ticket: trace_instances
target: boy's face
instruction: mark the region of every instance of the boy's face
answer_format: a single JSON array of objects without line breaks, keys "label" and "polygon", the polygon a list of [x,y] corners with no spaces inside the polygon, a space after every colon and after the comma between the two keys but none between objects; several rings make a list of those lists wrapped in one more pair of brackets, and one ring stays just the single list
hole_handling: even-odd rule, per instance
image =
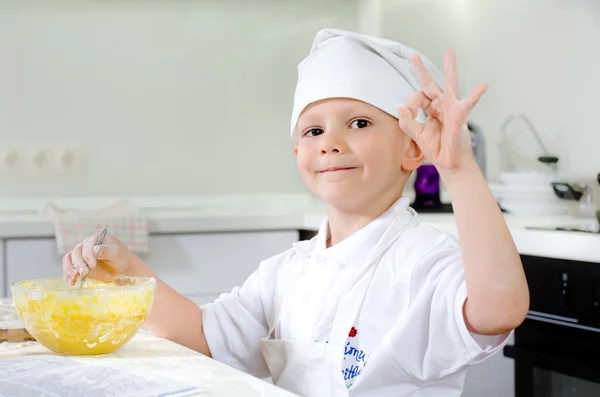
[{"label": "boy's face", "polygon": [[399,127],[398,120],[376,107],[354,99],[334,98],[318,101],[308,106],[299,117],[296,128],[296,152],[298,166],[303,180],[311,192],[331,205],[348,209],[366,204],[373,198],[389,195],[390,199],[400,196],[409,174],[423,162],[424,158],[416,145]]}]

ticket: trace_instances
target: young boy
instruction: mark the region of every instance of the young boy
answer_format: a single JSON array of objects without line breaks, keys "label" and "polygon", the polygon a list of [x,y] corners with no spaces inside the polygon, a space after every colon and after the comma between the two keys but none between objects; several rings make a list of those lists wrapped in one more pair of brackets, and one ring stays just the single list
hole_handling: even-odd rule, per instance
[{"label": "young boy", "polygon": [[[159,280],[155,304],[145,325],[150,331],[259,377],[271,376],[275,384],[303,396],[460,396],[467,367],[500,350],[509,335],[525,318],[529,303],[528,289],[520,259],[500,211],[474,159],[466,126],[468,114],[487,88],[481,84],[468,96],[460,100],[453,51],[445,55],[444,89],[439,85],[441,73],[426,59],[413,50],[398,43],[334,29],[319,31],[309,56],[300,64],[291,127],[299,171],[309,190],[328,204],[328,216],[314,239],[296,243],[290,250],[263,261],[243,286],[200,308]],[[410,173],[421,165],[426,157],[436,166],[451,196],[461,244],[450,236],[420,224],[402,193]],[[157,276],[117,239],[108,237],[103,246],[94,247],[96,236],[90,237],[63,258],[64,276],[71,284],[83,273],[98,279],[112,279],[120,275]]]}]

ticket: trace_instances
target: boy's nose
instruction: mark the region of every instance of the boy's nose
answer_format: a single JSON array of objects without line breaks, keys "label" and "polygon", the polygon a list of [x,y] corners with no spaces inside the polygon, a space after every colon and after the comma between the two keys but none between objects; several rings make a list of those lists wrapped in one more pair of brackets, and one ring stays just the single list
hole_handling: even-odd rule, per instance
[{"label": "boy's nose", "polygon": [[338,153],[341,151],[336,147],[323,147],[321,150],[321,154],[325,154]]},{"label": "boy's nose", "polygon": [[323,134],[323,138],[321,144],[321,154],[338,154],[346,150],[346,143],[342,133],[333,131],[329,131]]}]

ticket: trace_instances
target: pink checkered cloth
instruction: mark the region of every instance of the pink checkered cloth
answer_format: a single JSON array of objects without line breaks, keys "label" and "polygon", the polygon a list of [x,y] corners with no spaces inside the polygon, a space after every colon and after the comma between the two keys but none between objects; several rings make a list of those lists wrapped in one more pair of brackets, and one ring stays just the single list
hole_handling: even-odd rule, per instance
[{"label": "pink checkered cloth", "polygon": [[140,213],[138,209],[126,202],[120,202],[113,205],[95,210],[81,211],[60,209],[50,202],[43,211],[52,217],[54,224],[57,248],[61,256],[72,250],[78,244],[87,237],[106,228],[108,235],[118,238],[131,250],[142,257],[148,252],[148,219]]}]

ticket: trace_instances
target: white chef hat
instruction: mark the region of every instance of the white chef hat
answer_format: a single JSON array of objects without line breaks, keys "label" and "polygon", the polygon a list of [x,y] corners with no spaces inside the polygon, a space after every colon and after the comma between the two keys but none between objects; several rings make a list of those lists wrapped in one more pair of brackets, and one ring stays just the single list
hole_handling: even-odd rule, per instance
[{"label": "white chef hat", "polygon": [[[304,109],[311,103],[328,98],[350,98],[360,100],[376,107],[397,118],[397,111],[413,93],[422,89],[410,60],[417,51],[400,43],[389,40],[337,29],[326,28],[319,31],[314,40],[310,54],[298,65],[298,78],[291,121],[291,133],[293,137],[298,118]],[[421,55],[424,64],[436,81],[442,86],[444,76],[427,57]],[[423,120],[425,115],[421,111],[418,119]]]}]

